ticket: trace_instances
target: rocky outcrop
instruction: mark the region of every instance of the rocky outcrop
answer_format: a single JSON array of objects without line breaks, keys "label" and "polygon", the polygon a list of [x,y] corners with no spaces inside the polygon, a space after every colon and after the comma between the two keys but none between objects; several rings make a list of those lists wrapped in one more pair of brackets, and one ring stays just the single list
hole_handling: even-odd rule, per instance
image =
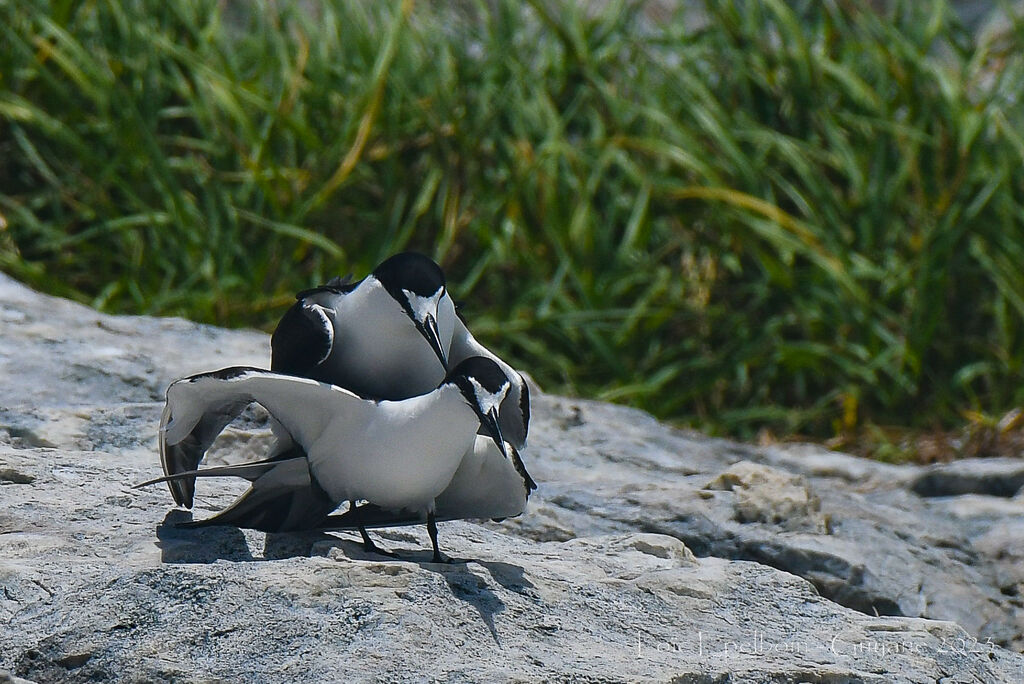
[{"label": "rocky outcrop", "polygon": [[[1024,681],[1024,620],[1019,593],[1024,583],[1024,497],[1018,492],[1022,460],[982,461],[929,468],[878,464],[809,446],[758,448],[667,428],[640,411],[535,393],[533,430],[525,458],[539,486],[526,515],[503,523],[442,523],[441,546],[459,562],[433,565],[425,531],[417,527],[381,531],[383,545],[399,552],[400,561],[366,554],[350,533],[271,535],[229,528],[185,529],[174,526],[191,513],[173,508],[166,489],[131,487],[159,473],[155,435],[165,386],[178,375],[235,364],[266,365],[269,340],[261,333],[222,330],[173,319],[106,316],[67,301],[39,295],[0,275],[0,682],[123,680],[317,681],[414,678],[479,681],[517,679],[835,682]],[[225,461],[268,446],[264,413],[253,408],[224,435],[211,459]],[[241,490],[203,482],[197,497],[197,515],[206,516]]]}]

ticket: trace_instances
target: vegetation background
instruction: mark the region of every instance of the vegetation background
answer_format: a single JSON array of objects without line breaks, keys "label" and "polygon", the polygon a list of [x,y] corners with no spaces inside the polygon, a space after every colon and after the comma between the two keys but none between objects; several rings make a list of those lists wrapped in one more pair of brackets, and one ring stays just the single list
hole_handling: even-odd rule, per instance
[{"label": "vegetation background", "polygon": [[177,315],[223,325],[271,328],[297,291],[337,274],[362,275],[390,253],[415,248],[441,262],[477,336],[552,390],[627,402],[681,424],[740,437],[803,434],[891,458],[931,458],[919,434],[948,435],[955,449],[985,453],[1022,423],[1014,408],[1024,401],[1024,22],[1008,5],[999,31],[968,32],[944,1],[886,3],[885,10],[852,0],[570,3],[549,1],[207,3],[198,0],[0,0],[0,268],[35,287],[89,303],[103,311]]}]

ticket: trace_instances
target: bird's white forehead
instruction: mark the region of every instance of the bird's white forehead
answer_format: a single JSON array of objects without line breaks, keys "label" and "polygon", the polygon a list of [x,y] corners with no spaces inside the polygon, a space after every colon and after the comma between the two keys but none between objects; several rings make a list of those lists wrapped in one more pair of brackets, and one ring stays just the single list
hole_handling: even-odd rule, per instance
[{"label": "bird's white forehead", "polygon": [[422,296],[408,290],[403,289],[402,291],[409,303],[414,316],[417,321],[424,321],[428,315],[436,316],[439,302],[444,292],[444,287],[440,287],[435,293],[427,297]]},{"label": "bird's white forehead", "polygon": [[475,398],[484,415],[493,409],[497,409],[506,395],[510,385],[507,381],[495,392],[491,392],[487,390],[474,378],[470,377],[469,380],[473,388]]}]

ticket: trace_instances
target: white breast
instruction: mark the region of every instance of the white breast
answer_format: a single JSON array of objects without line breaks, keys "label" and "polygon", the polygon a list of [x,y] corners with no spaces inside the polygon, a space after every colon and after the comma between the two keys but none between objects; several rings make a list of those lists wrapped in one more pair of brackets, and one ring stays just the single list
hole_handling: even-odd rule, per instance
[{"label": "white breast", "polygon": [[424,513],[432,509],[435,497],[448,486],[465,453],[472,447],[479,421],[456,387],[447,385],[429,394],[400,402],[381,402],[372,419],[354,431],[342,425],[338,430],[328,429],[309,451],[314,476],[335,500],[368,500],[384,508],[393,509],[403,508]]}]

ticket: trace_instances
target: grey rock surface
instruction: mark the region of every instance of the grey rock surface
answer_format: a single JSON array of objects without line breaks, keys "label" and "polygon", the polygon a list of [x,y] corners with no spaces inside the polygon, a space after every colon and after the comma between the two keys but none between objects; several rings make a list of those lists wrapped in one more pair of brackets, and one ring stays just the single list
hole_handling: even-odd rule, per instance
[{"label": "grey rock surface", "polygon": [[[808,446],[761,448],[674,430],[633,409],[536,393],[527,465],[540,485],[525,516],[502,523],[442,523],[441,546],[461,563],[432,564],[426,532],[418,527],[381,531],[383,545],[398,552],[400,560],[366,554],[350,533],[272,535],[223,527],[191,530],[174,526],[192,514],[175,508],[164,488],[133,489],[132,485],[159,474],[155,437],[165,385],[180,375],[235,364],[267,365],[267,335],[223,330],[172,319],[107,316],[66,301],[37,294],[0,274],[0,681],[194,681],[491,680],[845,682],[1024,681],[1022,586],[1024,497],[1010,486],[977,485],[1016,478],[1022,461],[1008,459],[926,469],[878,464]],[[264,413],[254,408],[228,430],[211,459],[227,461],[268,448]],[[207,516],[242,490],[203,482],[194,515]],[[921,489],[921,481],[954,482],[959,478],[972,486]]]}]

